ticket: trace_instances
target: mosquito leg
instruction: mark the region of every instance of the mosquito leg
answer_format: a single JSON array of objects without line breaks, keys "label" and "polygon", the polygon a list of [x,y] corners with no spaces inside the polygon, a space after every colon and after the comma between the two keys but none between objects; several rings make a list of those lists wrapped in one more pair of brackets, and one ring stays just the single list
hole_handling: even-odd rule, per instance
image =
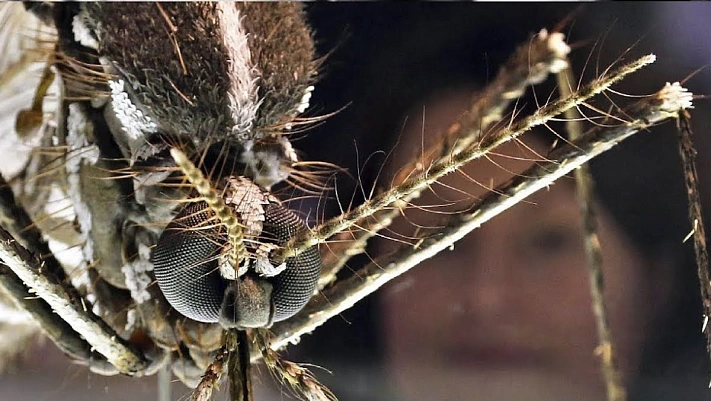
[{"label": "mosquito leg", "polygon": [[[91,346],[102,354],[123,373],[134,374],[142,372],[146,363],[144,357],[130,347],[104,322],[93,313],[74,288],[66,284],[67,278],[58,262],[52,255],[47,244],[43,241],[39,232],[32,224],[24,209],[15,203],[13,194],[6,182],[0,176],[0,209],[7,215],[13,217],[9,226],[28,247],[22,246],[15,237],[0,227],[0,258],[14,274],[15,278],[22,281],[47,303],[45,307],[35,308],[41,311],[37,315],[51,323],[53,314],[62,319],[75,330],[77,336],[82,335]],[[27,301],[27,288],[24,292],[14,286],[21,283],[9,279],[2,281],[14,289],[10,292],[20,305]],[[74,340],[74,345],[66,347],[76,351],[79,356],[86,355]],[[56,333],[64,333],[63,329],[59,327]],[[91,356],[83,360],[91,361]],[[64,350],[62,344],[57,345]]]},{"label": "mosquito leg", "polygon": [[[357,271],[349,278],[339,281],[313,298],[306,307],[291,319],[275,324],[272,328],[274,335],[270,348],[279,349],[296,340],[303,334],[309,333],[332,317],[341,313],[388,282],[422,261],[449,247],[468,233],[527,197],[534,192],[549,185],[556,180],[609,149],[621,141],[662,121],[677,117],[681,111],[692,107],[692,94],[676,83],[667,85],[657,93],[642,99],[620,113],[627,121],[614,128],[595,127],[580,138],[559,148],[546,157],[547,162],[539,162],[503,186],[490,193],[462,214],[452,215],[444,228],[440,227],[433,231],[422,232],[422,238],[417,247],[405,246],[394,253],[375,260]],[[259,353],[252,353],[252,360],[260,358]]]},{"label": "mosquito leg", "polygon": [[18,307],[28,312],[41,327],[43,332],[61,351],[74,360],[88,365],[93,372],[105,375],[113,375],[120,372],[111,364],[100,354],[91,350],[91,346],[66,322],[53,312],[50,306],[43,300],[30,293],[22,281],[6,266],[0,264],[0,288],[15,301]]},{"label": "mosquito leg", "polygon": [[[557,32],[549,33],[543,29],[517,48],[510,58],[500,69],[495,79],[484,88],[468,110],[458,121],[445,131],[438,134],[442,141],[435,141],[433,147],[423,150],[424,161],[419,157],[400,171],[411,173],[417,170],[417,164],[428,165],[437,159],[459,151],[481,139],[483,133],[503,118],[504,113],[511,103],[523,94],[527,87],[542,82],[549,73],[554,73],[566,68],[568,64],[566,60],[571,48],[563,41],[564,35]],[[387,226],[401,212],[397,207],[381,211],[377,217],[359,222],[360,230],[356,230],[350,240],[346,239],[331,244],[323,253],[323,272],[319,282],[319,290],[332,281],[349,258],[363,252],[367,241]],[[401,183],[407,176],[396,177],[395,183]],[[416,192],[411,198],[417,197]]]},{"label": "mosquito leg", "polygon": [[576,107],[593,97],[603,92],[632,73],[656,61],[656,56],[650,54],[620,67],[583,87],[573,95],[551,102],[537,110],[534,114],[493,130],[478,142],[473,142],[470,146],[459,152],[449,154],[425,165],[419,164],[402,183],[382,193],[348,212],[322,223],[312,231],[300,233],[271,255],[277,261],[283,260],[286,255],[296,256],[313,245],[324,242],[333,235],[356,225],[361,221],[371,216],[376,216],[376,220],[380,220],[379,214],[393,206],[405,206],[406,202],[444,176],[458,170],[461,166],[483,156],[505,142],[513,140],[536,126],[542,125],[569,109]]}]

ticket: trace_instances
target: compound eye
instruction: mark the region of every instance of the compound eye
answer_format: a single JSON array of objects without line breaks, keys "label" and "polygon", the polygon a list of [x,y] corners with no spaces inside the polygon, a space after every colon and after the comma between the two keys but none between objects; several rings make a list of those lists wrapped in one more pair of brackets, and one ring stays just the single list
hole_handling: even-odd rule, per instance
[{"label": "compound eye", "polygon": [[[286,269],[280,274],[271,279],[274,286],[272,301],[274,305],[274,322],[281,321],[289,318],[301,310],[313,295],[321,272],[321,258],[317,246],[313,246],[294,257],[285,259]],[[273,238],[278,245],[282,245],[299,233],[308,229],[306,223],[293,211],[277,203],[273,203],[265,207],[265,219],[264,236]]]},{"label": "compound eye", "polygon": [[225,230],[212,219],[206,202],[193,202],[185,205],[165,229],[153,251],[152,260],[157,281],[161,290],[170,304],[180,313],[187,317],[200,322],[213,323],[218,321],[222,301],[227,284],[219,274],[218,261],[227,241]]}]

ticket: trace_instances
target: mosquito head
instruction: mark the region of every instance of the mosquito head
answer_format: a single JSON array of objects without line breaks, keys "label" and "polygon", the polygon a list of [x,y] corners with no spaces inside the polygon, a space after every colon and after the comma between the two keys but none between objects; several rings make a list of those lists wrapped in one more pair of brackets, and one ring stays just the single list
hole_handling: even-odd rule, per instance
[{"label": "mosquito head", "polygon": [[[305,124],[298,116],[307,109],[316,68],[313,39],[299,3],[271,3],[189,2],[185,3],[79,3],[55,6],[53,16],[63,57],[60,72],[68,94],[102,124],[95,139],[102,156],[109,155],[131,173],[132,182],[126,180],[121,213],[135,221],[157,222],[173,218],[164,230],[162,225],[154,231],[160,237],[150,256],[158,283],[169,303],[182,314],[200,322],[219,322],[226,327],[262,327],[287,318],[300,310],[313,293],[321,264],[317,248],[275,264],[269,258],[273,250],[307,228],[304,222],[269,193],[269,187],[288,178],[298,160],[286,133],[294,126]],[[195,171],[208,176],[199,183],[170,186],[181,170],[188,175],[181,164],[171,164],[170,155],[181,149]],[[215,188],[217,193],[207,196],[200,188]],[[169,188],[178,188],[166,198],[165,194]]]},{"label": "mosquito head", "polygon": [[270,252],[308,227],[293,211],[284,207],[273,197],[245,178],[230,177],[222,201],[239,217],[245,252],[238,266],[228,264],[226,256],[234,246],[227,230],[208,203],[204,201],[186,203],[164,231],[153,252],[152,260],[157,281],[167,300],[181,314],[201,322],[218,322],[228,328],[265,327],[290,317],[301,309],[313,294],[321,266],[320,255],[316,246],[280,264],[270,260]]}]

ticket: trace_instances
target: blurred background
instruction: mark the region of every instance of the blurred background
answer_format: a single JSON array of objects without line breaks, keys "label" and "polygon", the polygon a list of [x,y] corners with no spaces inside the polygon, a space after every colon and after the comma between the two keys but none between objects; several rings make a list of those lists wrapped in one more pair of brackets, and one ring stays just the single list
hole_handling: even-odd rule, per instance
[{"label": "blurred background", "polygon": [[[360,184],[368,193],[387,152],[407,124],[430,100],[462,88],[479,88],[494,78],[499,67],[519,44],[542,28],[552,29],[572,14],[568,24],[560,28],[574,48],[571,57],[574,70],[585,83],[621,57],[626,62],[648,53],[657,54],[657,62],[615,86],[616,91],[639,95],[657,92],[666,82],[682,81],[701,67],[701,71],[685,84],[694,94],[711,94],[711,32],[707,26],[711,3],[608,3],[582,4],[531,3],[503,4],[475,3],[311,3],[306,8],[315,33],[319,53],[326,56],[307,115],[314,116],[340,111],[314,128],[294,144],[306,160],[327,161],[348,169],[351,176],[339,175],[336,184],[340,200],[362,201]],[[286,358],[318,365],[333,373],[314,368],[316,374],[342,401],[395,399],[386,377],[391,366],[387,363],[380,302],[371,296],[290,348]],[[156,400],[156,376],[140,379],[96,376],[82,367],[71,364],[50,342],[38,340],[34,348],[26,351],[27,357],[0,377],[0,400]],[[700,334],[701,314],[692,273],[685,271],[683,311],[673,323],[682,333],[676,337],[688,347],[668,346],[669,352],[690,352],[686,367],[681,368],[689,393],[671,392],[662,399],[711,399],[711,394],[705,392],[705,358]],[[698,168],[707,181],[711,167],[707,154],[710,117],[708,100],[696,100],[692,119],[701,155]],[[310,198],[297,206],[315,220],[339,213],[332,193],[328,199]],[[260,377],[260,399],[289,399],[272,385],[267,373]],[[668,144],[674,144],[673,123],[652,132],[669,138]],[[186,399],[189,390],[176,381],[172,399]],[[351,262],[342,275],[347,275],[369,259],[365,256]],[[554,88],[553,83],[536,90],[544,100]],[[643,146],[650,136],[639,135],[628,147]],[[455,397],[443,392],[442,399],[476,399],[474,389],[470,396]],[[664,377],[670,367],[659,367],[652,377]],[[632,391],[630,399],[642,399],[645,393]],[[527,108],[536,103],[529,98]]]}]

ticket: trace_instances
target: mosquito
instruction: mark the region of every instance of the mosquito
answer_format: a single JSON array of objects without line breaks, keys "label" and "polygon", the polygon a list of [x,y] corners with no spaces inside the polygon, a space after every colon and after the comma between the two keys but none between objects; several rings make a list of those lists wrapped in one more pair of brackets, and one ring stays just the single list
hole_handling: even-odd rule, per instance
[{"label": "mosquito", "polygon": [[[66,354],[101,374],[151,375],[167,369],[195,391],[192,399],[207,399],[224,371],[238,376],[234,399],[249,399],[249,365],[260,357],[298,392],[313,400],[335,398],[306,369],[278,357],[275,351],[326,321],[412,266],[446,248],[485,221],[606,150],[612,144],[692,106],[689,93],[678,84],[669,85],[626,114],[620,130],[594,130],[548,156],[549,160],[479,203],[470,215],[455,215],[438,237],[424,235],[422,241],[371,263],[348,279],[334,280],[347,255],[356,254],[428,185],[500,145],[605,91],[627,75],[655,61],[651,55],[609,71],[572,94],[547,104],[530,116],[506,121],[506,109],[525,89],[568,67],[569,48],[562,33],[542,30],[519,48],[488,90],[427,155],[405,168],[395,186],[311,230],[296,212],[284,207],[272,189],[285,181],[295,186],[318,188],[325,164],[300,161],[289,135],[321,119],[304,117],[321,62],[301,5],[294,3],[189,3],[155,3],[5,4],[0,9],[0,22],[6,35],[3,85],[27,100],[27,88],[14,89],[12,80],[29,71],[39,78],[29,101],[17,115],[14,132],[20,142],[34,144],[13,171],[7,170],[2,195],[2,285],[9,309],[20,319],[33,318]],[[319,249],[319,245],[346,231],[350,239]],[[31,35],[16,35],[29,26]]]}]

